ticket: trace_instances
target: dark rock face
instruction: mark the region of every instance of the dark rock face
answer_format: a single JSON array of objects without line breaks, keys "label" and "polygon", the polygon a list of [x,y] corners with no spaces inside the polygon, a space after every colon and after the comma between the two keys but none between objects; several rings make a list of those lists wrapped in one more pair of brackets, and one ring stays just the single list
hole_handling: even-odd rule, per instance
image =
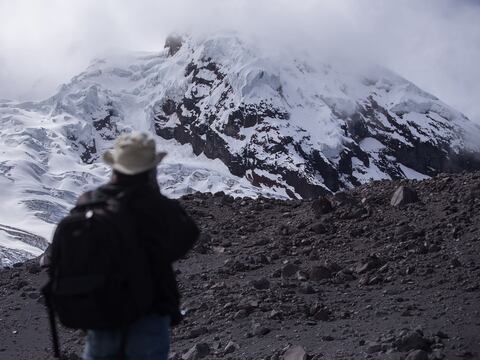
[{"label": "dark rock face", "polygon": [[[454,172],[464,170],[480,170],[480,158],[470,153],[456,153],[451,150],[448,136],[432,139],[427,142],[421,140],[415,133],[428,136],[420,126],[413,121],[409,121],[407,125],[399,123],[388,110],[379,105],[374,99],[370,98],[370,103],[360,107],[358,115],[352,117],[356,120],[346,127],[359,139],[364,139],[368,137],[375,138],[388,147],[382,154],[385,170],[394,179],[402,178],[402,174],[387,166],[389,162],[386,157],[392,156],[406,166],[411,168],[420,173],[432,176],[442,172]],[[432,117],[435,113],[427,111],[426,115],[434,127],[453,131],[453,125],[448,126]],[[394,132],[402,134],[406,141],[401,141],[388,135]],[[387,127],[379,119],[382,115],[388,121],[389,127]],[[396,113],[401,119],[404,113]]]},{"label": "dark rock face", "polygon": [[183,42],[183,40],[181,36],[177,35],[171,35],[167,37],[164,48],[168,48],[168,55],[171,56],[175,55],[182,46]]},{"label": "dark rock face", "polygon": [[[236,95],[227,75],[228,69],[214,59],[208,57],[188,63],[184,76],[188,79],[189,88],[182,98],[167,98],[159,100],[153,108],[152,117],[156,133],[166,139],[175,139],[183,144],[190,143],[196,155],[202,153],[212,159],[219,159],[227,165],[232,174],[246,178],[257,186],[277,186],[285,189],[288,196],[295,198],[295,193],[304,198],[311,198],[341,190],[361,183],[361,176],[355,168],[359,164],[367,168],[374,166],[386,176],[397,180],[410,176],[398,164],[403,165],[419,173],[432,176],[440,172],[480,169],[480,158],[468,153],[454,152],[450,146],[452,139],[447,136],[437,138],[412,121],[406,123],[400,119],[406,114],[399,112],[395,113],[379,105],[371,95],[366,102],[357,105],[355,112],[349,115],[339,111],[331,104],[331,110],[341,124],[346,139],[334,162],[317,149],[310,149],[306,145],[313,135],[309,133],[292,135],[283,130],[289,126],[291,115],[287,109],[266,99],[260,99],[255,103],[235,103],[230,100]],[[445,128],[450,133],[455,133],[455,128],[438,119],[436,113],[427,112],[425,116],[429,119],[431,126],[437,129]],[[286,158],[293,152],[305,161],[302,168],[294,169],[291,164],[279,162],[274,159]],[[361,146],[364,141],[374,141],[383,147],[373,165],[371,150]],[[281,179],[277,181],[259,174],[265,172]],[[215,93],[215,102],[205,102],[206,98]],[[313,178],[321,178],[324,186],[312,181]],[[232,149],[232,143],[240,144],[240,151]],[[284,94],[280,86],[276,91],[279,98]],[[244,134],[251,130],[255,133],[247,139]],[[258,78],[269,76],[261,72]],[[426,141],[421,136],[431,139]]]},{"label": "dark rock face", "polygon": [[[204,97],[197,97],[193,90],[189,97],[185,97],[179,105],[170,99],[160,102],[154,109],[154,125],[157,134],[166,139],[175,139],[182,144],[188,143],[192,145],[195,154],[204,153],[207,157],[214,159],[218,158],[228,166],[232,174],[240,177],[244,176],[257,186],[264,185],[268,186],[277,185],[282,186],[271,179],[257,174],[260,169],[272,174],[278,174],[303,197],[313,197],[327,192],[323,187],[309,183],[305,175],[300,172],[274,167],[261,160],[257,148],[261,147],[268,155],[288,154],[288,147],[293,144],[293,139],[289,137],[283,137],[274,126],[268,124],[256,128],[256,133],[252,138],[252,142],[244,147],[240,155],[229,151],[229,145],[222,135],[230,137],[236,140],[245,140],[239,132],[240,128],[248,128],[262,123],[266,117],[288,122],[289,114],[279,109],[271,108],[266,102],[261,102],[257,105],[253,104],[241,105],[229,115],[227,123],[219,127],[214,124],[217,118],[213,113],[207,117],[203,117],[197,103]],[[197,79],[196,74],[202,69],[210,69],[217,77],[216,81],[222,81],[224,77],[216,63],[207,61],[203,68],[192,64],[187,67],[187,74],[192,77],[192,81],[213,88],[215,83]],[[333,180],[334,172],[330,170],[325,171],[326,178],[334,188],[338,188],[337,180]],[[172,127],[166,124],[174,113],[178,118],[180,123]],[[278,141],[267,140],[268,136],[272,131],[278,135]],[[313,155],[312,160],[318,162],[321,168],[324,164],[319,155]],[[286,192],[292,197],[296,197],[288,187]],[[220,108],[226,104],[219,104]],[[189,115],[184,114],[186,109]]]},{"label": "dark rock face", "polygon": [[96,142],[94,138],[86,141],[79,139],[73,132],[66,137],[71,143],[73,148],[79,152],[80,159],[85,163],[90,164],[96,161],[97,157],[97,151]]},{"label": "dark rock face", "polygon": [[66,126],[65,128],[66,136],[69,141],[69,145],[78,152],[80,159],[85,163],[90,164],[98,161],[100,155],[98,151],[97,136],[99,141],[113,141],[120,133],[117,122],[119,121],[120,117],[118,112],[116,109],[117,105],[109,101],[101,108],[97,109],[97,113],[102,115],[95,116],[89,115],[87,123],[88,135],[80,126]]},{"label": "dark rock face", "polygon": [[109,104],[110,107],[106,110],[107,114],[105,117],[93,120],[92,123],[95,129],[100,135],[102,139],[107,140],[114,140],[119,133],[115,119],[118,115],[117,111],[113,108],[111,104]]}]

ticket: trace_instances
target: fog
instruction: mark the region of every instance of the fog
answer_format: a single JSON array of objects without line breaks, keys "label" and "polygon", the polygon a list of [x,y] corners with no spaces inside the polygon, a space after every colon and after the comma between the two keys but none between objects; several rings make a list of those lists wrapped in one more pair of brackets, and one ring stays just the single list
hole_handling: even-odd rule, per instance
[{"label": "fog", "polygon": [[41,0],[0,0],[0,98],[23,100],[43,99],[53,94],[59,85],[84,69],[93,58],[124,50],[138,50],[157,51],[161,49],[167,35],[172,32],[205,33],[231,29],[257,38],[261,45],[273,50],[286,48],[298,52],[305,49],[321,57],[326,57],[335,52],[340,52],[354,62],[362,60],[374,61],[395,71],[464,113],[472,119],[480,123],[480,0],[400,0],[396,1],[366,0],[219,0],[177,0],[173,1],[153,0]]}]

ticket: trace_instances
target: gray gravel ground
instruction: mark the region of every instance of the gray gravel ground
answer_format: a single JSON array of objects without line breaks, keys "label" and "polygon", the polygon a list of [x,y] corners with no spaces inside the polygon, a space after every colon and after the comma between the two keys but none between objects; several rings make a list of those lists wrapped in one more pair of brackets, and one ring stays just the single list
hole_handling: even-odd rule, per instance
[{"label": "gray gravel ground", "polygon": [[[444,175],[425,181],[375,182],[335,196],[313,200],[234,199],[222,194],[211,195],[197,194],[186,196],[181,201],[203,229],[201,240],[187,258],[176,264],[187,318],[173,333],[171,358],[180,359],[293,359],[480,359],[480,172],[460,175]],[[39,289],[46,276],[33,261],[0,271],[0,360],[51,359],[48,322]],[[67,358],[77,359],[83,345],[83,332],[61,329],[62,347]],[[393,193],[401,185],[411,188],[418,199],[406,192],[398,199],[413,202],[396,206],[390,204]],[[293,351],[292,346],[300,346],[302,351]]]}]

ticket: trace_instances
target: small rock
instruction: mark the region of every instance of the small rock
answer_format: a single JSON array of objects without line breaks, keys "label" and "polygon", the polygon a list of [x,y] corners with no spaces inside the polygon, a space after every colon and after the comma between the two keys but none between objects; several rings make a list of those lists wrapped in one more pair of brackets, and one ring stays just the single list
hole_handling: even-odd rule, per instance
[{"label": "small rock", "polygon": [[300,268],[296,265],[291,263],[289,263],[282,267],[281,272],[281,276],[284,278],[289,278],[294,276],[299,269]]},{"label": "small rock", "polygon": [[246,309],[240,309],[235,313],[233,317],[235,320],[242,319],[246,318],[248,315],[248,313]]},{"label": "small rock", "polygon": [[451,263],[452,267],[457,268],[462,266],[461,262],[456,258],[452,259]]},{"label": "small rock", "polygon": [[263,336],[267,334],[271,331],[268,327],[262,326],[263,325],[256,323],[258,324],[254,324],[253,329],[253,331],[254,335],[261,336]]},{"label": "small rock", "polygon": [[28,294],[28,296],[31,300],[32,299],[36,300],[40,298],[41,294],[36,292],[32,292]]},{"label": "small rock", "polygon": [[439,331],[435,334],[438,338],[443,339],[448,339],[449,337],[448,335],[441,331]]},{"label": "small rock", "polygon": [[379,343],[373,342],[369,342],[371,343],[367,343],[366,353],[371,354],[379,352],[382,350],[382,345]]},{"label": "small rock", "polygon": [[366,259],[358,264],[355,270],[358,274],[362,274],[367,272],[370,270],[381,267],[383,265],[383,261],[378,257],[375,255],[371,255]]},{"label": "small rock", "polygon": [[430,245],[428,249],[429,252],[433,253],[437,252],[441,250],[441,247],[437,244],[432,244],[434,245]]},{"label": "small rock", "polygon": [[326,321],[330,320],[330,311],[327,310],[329,309],[324,308],[319,310],[313,315],[314,319],[321,321]]},{"label": "small rock", "polygon": [[231,204],[235,202],[235,198],[232,196],[228,195],[224,195],[221,201],[223,205],[224,204]]},{"label": "small rock", "polygon": [[205,343],[198,343],[193,346],[188,352],[183,355],[182,356],[182,360],[194,360],[201,359],[205,357],[210,354],[211,350],[209,344]]},{"label": "small rock", "polygon": [[308,283],[302,283],[299,288],[299,292],[303,294],[314,294],[316,292],[314,288]]},{"label": "small rock", "polygon": [[229,341],[229,342],[226,346],[224,350],[224,354],[229,354],[234,352],[241,347],[236,343],[232,341]]},{"label": "small rock", "polygon": [[309,275],[306,271],[300,270],[296,273],[296,276],[297,280],[302,281],[307,281],[309,279]]},{"label": "small rock", "polygon": [[217,254],[221,254],[225,253],[225,247],[221,246],[216,246],[212,247],[213,252]]},{"label": "small rock", "polygon": [[350,319],[352,314],[351,313],[351,312],[347,310],[348,311],[342,311],[340,314],[340,318],[343,319]]},{"label": "small rock", "polygon": [[413,331],[408,333],[403,336],[398,340],[394,342],[394,346],[398,348],[399,350],[404,352],[412,350],[428,350],[429,346],[429,341],[423,337],[423,335],[416,331]]},{"label": "small rock", "polygon": [[355,199],[349,194],[343,191],[335,193],[334,198],[334,202],[338,204],[339,205],[355,205],[357,202],[357,200]]},{"label": "small rock", "polygon": [[324,234],[328,232],[327,228],[326,227],[323,223],[320,222],[313,225],[312,224],[311,230],[317,234]]},{"label": "small rock", "polygon": [[414,233],[415,229],[409,225],[407,224],[403,224],[397,226],[394,231],[394,238],[398,241],[404,241],[410,237],[412,237]]},{"label": "small rock", "polygon": [[295,346],[291,347],[285,352],[283,356],[283,360],[306,360],[307,358],[307,354],[305,350],[302,346]]},{"label": "small rock", "polygon": [[434,360],[441,360],[445,359],[446,356],[442,349],[434,349],[431,355],[431,359]]},{"label": "small rock", "polygon": [[31,274],[37,274],[41,272],[41,268],[39,264],[32,264],[27,267],[27,271]]},{"label": "small rock", "polygon": [[406,360],[429,360],[427,352],[426,352],[423,350],[415,350],[411,352],[410,352],[406,358]]},{"label": "small rock", "polygon": [[368,277],[367,285],[375,285],[383,282],[383,277],[381,276],[374,276],[369,278]]},{"label": "small rock", "polygon": [[196,338],[207,333],[208,333],[208,329],[204,327],[201,327],[190,330],[190,331],[187,336],[187,338],[191,339]]},{"label": "small rock", "polygon": [[260,278],[262,279],[252,280],[251,283],[252,285],[255,289],[260,290],[265,290],[270,288],[270,282],[265,278]]},{"label": "small rock", "polygon": [[281,235],[285,235],[286,236],[291,234],[292,232],[292,231],[288,225],[281,225],[279,231]]},{"label": "small rock", "polygon": [[318,199],[314,200],[312,204],[312,208],[316,217],[318,218],[325,214],[329,213],[333,211],[333,207],[330,201],[325,197],[321,197]]},{"label": "small rock", "polygon": [[324,279],[328,279],[332,277],[332,274],[329,268],[325,267],[327,266],[319,265],[321,266],[313,266],[310,270],[309,274],[309,278],[313,281],[318,281]]},{"label": "small rock", "polygon": [[20,281],[13,282],[11,286],[12,289],[15,290],[20,290],[30,284],[25,280],[18,280]]},{"label": "small rock", "polygon": [[272,310],[269,315],[268,317],[271,319],[277,320],[281,320],[283,317],[282,311]]}]

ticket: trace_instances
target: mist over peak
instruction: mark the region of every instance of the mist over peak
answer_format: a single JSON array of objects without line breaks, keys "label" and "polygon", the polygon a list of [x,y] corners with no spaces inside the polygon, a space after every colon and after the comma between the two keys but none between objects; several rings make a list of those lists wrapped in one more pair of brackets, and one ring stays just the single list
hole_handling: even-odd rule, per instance
[{"label": "mist over peak", "polygon": [[84,69],[93,58],[120,50],[160,51],[169,33],[211,34],[219,30],[230,29],[256,38],[259,45],[271,52],[287,49],[292,53],[301,54],[304,49],[324,59],[332,53],[341,53],[355,64],[361,59],[377,63],[393,70],[449,103],[474,120],[480,121],[480,110],[476,100],[480,93],[480,76],[476,61],[480,56],[480,49],[476,45],[480,40],[480,29],[476,24],[480,14],[480,7],[477,2],[464,0],[388,2],[373,0],[366,3],[349,0],[292,2],[283,0],[249,1],[231,1],[209,0],[199,2],[188,0],[170,1],[104,2],[71,0],[67,5],[55,0],[46,0],[41,3],[31,0],[1,2],[0,12],[7,15],[0,24],[0,98],[19,100],[42,99],[52,94],[58,86]]}]

